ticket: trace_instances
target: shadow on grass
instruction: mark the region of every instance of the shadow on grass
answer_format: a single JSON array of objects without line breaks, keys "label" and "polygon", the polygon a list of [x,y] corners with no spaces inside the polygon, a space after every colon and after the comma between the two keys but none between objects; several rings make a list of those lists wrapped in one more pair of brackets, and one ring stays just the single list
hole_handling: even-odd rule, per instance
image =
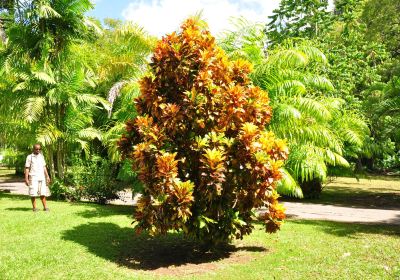
[{"label": "shadow on grass", "polygon": [[12,208],[7,208],[4,210],[11,211],[24,211],[22,212],[28,211],[32,212],[32,207],[10,207]]},{"label": "shadow on grass", "polygon": [[22,200],[26,200],[30,201],[30,200],[29,196],[26,195],[12,194],[8,192],[0,191],[0,199],[5,199]]},{"label": "shadow on grass", "polygon": [[131,269],[150,270],[154,270],[171,266],[179,266],[189,264],[195,264],[208,263],[227,258],[233,253],[239,251],[262,252],[267,250],[262,247],[236,247],[232,245],[227,245],[212,251],[204,251],[198,242],[186,239],[180,234],[170,234],[153,238],[143,234],[138,236],[132,228],[122,228],[115,224],[111,223],[90,223],[88,224],[80,225],[63,233],[62,238],[65,240],[71,241],[87,247],[90,252],[100,257]]},{"label": "shadow on grass", "polygon": [[112,216],[117,215],[123,215],[131,217],[133,216],[134,207],[129,205],[102,205],[96,204],[92,202],[81,202],[72,204],[73,205],[79,206],[83,204],[90,207],[91,209],[86,210],[78,212],[76,214],[82,217],[87,218],[95,218]]},{"label": "shadow on grass", "polygon": [[[295,224],[311,226],[318,230],[328,234],[335,235],[341,237],[356,237],[356,235],[361,233],[366,234],[376,234],[392,236],[400,236],[400,225],[372,224],[364,224],[346,223],[326,221],[304,220],[291,220],[290,222]],[[400,222],[400,214],[395,219]]]}]

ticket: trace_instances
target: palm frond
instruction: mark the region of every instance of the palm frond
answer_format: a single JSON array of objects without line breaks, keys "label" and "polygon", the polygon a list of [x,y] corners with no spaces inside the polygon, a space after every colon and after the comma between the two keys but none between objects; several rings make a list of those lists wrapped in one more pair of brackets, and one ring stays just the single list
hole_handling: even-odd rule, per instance
[{"label": "palm frond", "polygon": [[36,71],[32,72],[32,74],[35,78],[41,81],[43,81],[49,84],[55,84],[56,82],[54,78],[47,73],[42,71],[39,71],[35,72]]},{"label": "palm frond", "polygon": [[63,138],[63,134],[57,127],[52,124],[46,124],[38,128],[38,130],[36,136],[36,141],[45,145],[50,145],[56,143],[58,139],[59,139]]},{"label": "palm frond", "polygon": [[97,129],[93,127],[87,127],[77,132],[77,136],[81,139],[91,140],[96,139],[102,140],[102,135],[100,131]]},{"label": "palm frond", "polygon": [[97,33],[95,34],[102,35],[103,33],[103,31],[99,25],[93,21],[87,18],[86,19],[85,17],[83,22],[86,27],[92,29]]},{"label": "palm frond", "polygon": [[291,103],[295,105],[301,112],[306,113],[307,113],[308,116],[321,121],[326,122],[324,121],[329,121],[332,117],[331,113],[330,112],[326,107],[322,99],[321,101],[314,98],[302,97],[299,97],[295,98],[291,98]]},{"label": "palm frond", "polygon": [[306,181],[310,181],[315,178],[319,178],[322,182],[326,179],[327,173],[327,167],[324,160],[323,156],[316,150],[314,146],[310,145],[306,146],[298,146],[297,148],[293,149],[285,166],[289,166],[293,176],[296,180],[301,182]]},{"label": "palm frond", "polygon": [[273,116],[274,122],[285,122],[288,127],[290,123],[294,123],[296,119],[297,120],[301,119],[302,115],[300,111],[295,107],[290,104],[284,103],[278,103],[274,108],[273,112],[274,112]]},{"label": "palm frond", "polygon": [[302,43],[302,44],[295,46],[297,47],[295,48],[299,50],[309,57],[309,60],[313,62],[316,62],[324,64],[327,63],[327,59],[324,53],[319,49],[306,43]]},{"label": "palm frond", "polygon": [[364,143],[366,138],[370,134],[369,128],[364,119],[359,116],[355,114],[350,114],[346,112],[339,117],[334,123],[335,128],[337,132],[343,140],[349,144],[360,147],[362,147]]},{"label": "palm frond", "polygon": [[43,3],[40,3],[37,8],[38,14],[40,18],[60,18],[61,16],[59,13],[50,6]]},{"label": "palm frond", "polygon": [[334,89],[334,87],[331,81],[325,77],[313,74],[314,75],[305,75],[303,79],[304,83],[310,88],[314,88],[322,91],[329,92],[333,91]]},{"label": "palm frond", "polygon": [[44,108],[46,104],[46,99],[43,97],[32,97],[27,99],[27,101],[25,105],[24,114],[24,118],[28,120],[28,122],[31,122],[39,120],[43,112]]},{"label": "palm frond", "polygon": [[104,142],[107,148],[109,158],[114,162],[116,162],[120,160],[120,154],[117,143],[120,139],[121,135],[125,132],[125,123],[121,122],[119,122],[109,129],[103,134],[103,144]]},{"label": "palm frond", "polygon": [[19,83],[13,88],[13,92],[20,91],[27,89],[29,87],[29,83],[28,81],[24,81]]},{"label": "palm frond", "polygon": [[309,62],[309,59],[307,55],[303,52],[299,50],[293,49],[290,49],[286,50],[280,50],[268,57],[267,62],[271,64],[275,65],[280,68],[288,68],[286,69],[295,68],[302,68],[306,66]]},{"label": "palm frond", "polygon": [[106,110],[110,110],[110,103],[102,97],[91,94],[79,94],[76,96],[76,100],[80,103],[86,104],[89,105],[95,105],[100,103]]},{"label": "palm frond", "polygon": [[97,129],[93,127],[88,127],[90,128],[85,128],[77,132],[77,136],[82,139],[91,140],[96,139],[101,140],[102,138],[102,133]]},{"label": "palm frond", "polygon": [[346,167],[349,168],[350,166],[349,162],[348,162],[343,156],[336,153],[334,153],[335,157],[335,165],[340,166]]},{"label": "palm frond", "polygon": [[285,168],[281,168],[282,178],[282,179],[277,182],[277,191],[279,194],[292,197],[303,198],[303,193],[301,188],[297,181],[295,180]]},{"label": "palm frond", "polygon": [[301,81],[295,80],[284,80],[284,81],[275,85],[277,94],[280,96],[282,95],[295,96],[304,94],[306,91],[306,87]]},{"label": "palm frond", "polygon": [[87,159],[90,153],[90,146],[88,142],[84,140],[78,139],[76,139],[75,142],[77,142],[79,145],[81,150],[84,151],[85,156]]}]

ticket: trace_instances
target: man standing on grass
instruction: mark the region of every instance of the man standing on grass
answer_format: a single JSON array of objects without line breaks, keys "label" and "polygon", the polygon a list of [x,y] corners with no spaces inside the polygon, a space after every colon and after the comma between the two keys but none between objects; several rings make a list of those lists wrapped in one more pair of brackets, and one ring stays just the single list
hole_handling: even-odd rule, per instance
[{"label": "man standing on grass", "polygon": [[45,211],[50,211],[46,204],[46,196],[50,196],[50,193],[47,186],[50,182],[50,178],[47,171],[46,166],[45,160],[41,152],[41,144],[35,144],[33,148],[33,153],[27,156],[25,167],[25,182],[29,189],[29,194],[31,198],[34,213],[35,212],[39,211],[36,207],[36,197],[40,197]]}]

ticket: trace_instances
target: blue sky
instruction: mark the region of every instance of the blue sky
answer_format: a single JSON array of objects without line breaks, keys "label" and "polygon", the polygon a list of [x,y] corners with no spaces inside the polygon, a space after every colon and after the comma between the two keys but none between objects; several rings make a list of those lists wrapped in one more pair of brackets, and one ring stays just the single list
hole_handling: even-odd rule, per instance
[{"label": "blue sky", "polygon": [[95,9],[89,12],[88,14],[89,16],[93,16],[100,19],[109,18],[115,18],[123,19],[122,15],[122,11],[128,6],[130,2],[134,2],[131,0],[114,0],[116,1],[108,0],[95,0],[97,1],[92,1],[95,5]]},{"label": "blue sky", "polygon": [[278,7],[280,0],[181,0],[92,0],[95,4],[95,9],[88,14],[102,20],[107,17],[133,21],[141,26],[152,35],[161,36],[166,33],[169,33],[177,29],[182,21],[189,16],[202,11],[202,18],[207,21],[212,32],[216,35],[223,30],[230,29],[230,18],[235,17],[244,16],[247,20],[265,23],[272,10]]}]

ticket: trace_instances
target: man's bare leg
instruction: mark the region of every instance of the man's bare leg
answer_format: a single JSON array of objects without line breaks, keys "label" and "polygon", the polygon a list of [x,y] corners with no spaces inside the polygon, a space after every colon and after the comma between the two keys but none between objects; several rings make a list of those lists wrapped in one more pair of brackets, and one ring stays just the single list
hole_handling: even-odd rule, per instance
[{"label": "man's bare leg", "polygon": [[31,197],[31,200],[33,209],[36,209],[36,198],[35,197]]},{"label": "man's bare leg", "polygon": [[45,196],[41,196],[40,198],[42,202],[43,206],[46,211],[47,208],[46,197]]}]

